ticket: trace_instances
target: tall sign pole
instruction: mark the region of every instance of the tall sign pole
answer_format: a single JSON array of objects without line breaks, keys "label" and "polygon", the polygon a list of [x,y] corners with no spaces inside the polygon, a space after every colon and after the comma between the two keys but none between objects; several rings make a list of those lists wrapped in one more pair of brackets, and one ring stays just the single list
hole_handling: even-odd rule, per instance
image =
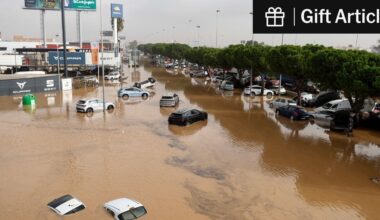
[{"label": "tall sign pole", "polygon": [[65,78],[69,77],[68,76],[67,69],[67,64],[66,47],[66,36],[65,19],[65,9],[64,5],[65,1],[61,1],[61,10],[62,24],[62,28],[63,46],[63,56],[64,70]]}]

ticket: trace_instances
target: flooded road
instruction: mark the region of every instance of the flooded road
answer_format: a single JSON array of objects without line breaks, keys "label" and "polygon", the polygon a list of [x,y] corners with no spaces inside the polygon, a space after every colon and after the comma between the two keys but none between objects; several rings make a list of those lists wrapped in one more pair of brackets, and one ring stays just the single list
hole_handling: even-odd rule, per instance
[{"label": "flooded road", "polygon": [[[380,135],[373,131],[354,130],[354,137],[349,138],[339,133],[328,132],[314,124],[307,122],[293,122],[275,114],[266,102],[266,98],[249,98],[241,96],[241,91],[222,92],[203,80],[190,78],[180,73],[170,73],[162,69],[145,66],[135,71],[128,69],[125,74],[129,78],[123,85],[107,83],[106,92],[107,101],[116,102],[116,110],[111,113],[96,113],[92,116],[76,113],[74,104],[79,98],[102,97],[102,89],[85,88],[62,94],[38,94],[36,109],[23,109],[18,97],[0,97],[0,204],[1,208],[0,219],[61,219],[48,209],[46,204],[55,198],[68,193],[76,196],[87,205],[87,209],[68,218],[73,219],[112,219],[101,206],[109,200],[124,197],[135,199],[146,206],[149,214],[141,219],[200,219],[357,219],[379,219],[378,206],[380,202],[380,186],[370,181],[370,177],[380,175]],[[187,127],[168,126],[167,119],[173,109],[159,109],[159,98],[168,92],[176,92],[180,98],[179,108],[198,108],[209,112],[208,122],[199,122]],[[151,75],[158,81],[149,100],[133,99],[126,101],[117,99],[116,91],[122,86],[131,86],[132,82],[144,80]]]}]

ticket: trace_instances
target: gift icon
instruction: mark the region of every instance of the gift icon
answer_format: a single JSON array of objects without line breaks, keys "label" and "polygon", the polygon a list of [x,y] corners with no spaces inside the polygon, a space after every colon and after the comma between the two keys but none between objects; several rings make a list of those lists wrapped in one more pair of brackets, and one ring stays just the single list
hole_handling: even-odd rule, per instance
[{"label": "gift icon", "polygon": [[266,20],[266,26],[269,27],[282,27],[284,26],[284,22],[285,14],[280,7],[275,8],[271,6],[265,14]]}]

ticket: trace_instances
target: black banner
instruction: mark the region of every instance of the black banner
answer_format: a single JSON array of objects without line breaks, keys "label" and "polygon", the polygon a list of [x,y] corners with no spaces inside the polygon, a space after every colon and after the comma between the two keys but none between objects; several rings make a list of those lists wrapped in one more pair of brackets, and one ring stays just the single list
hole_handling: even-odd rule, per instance
[{"label": "black banner", "polygon": [[253,33],[318,33],[331,34],[340,33],[380,33],[380,1],[372,0],[351,1],[343,0],[320,0],[316,1],[300,0],[253,0]]}]

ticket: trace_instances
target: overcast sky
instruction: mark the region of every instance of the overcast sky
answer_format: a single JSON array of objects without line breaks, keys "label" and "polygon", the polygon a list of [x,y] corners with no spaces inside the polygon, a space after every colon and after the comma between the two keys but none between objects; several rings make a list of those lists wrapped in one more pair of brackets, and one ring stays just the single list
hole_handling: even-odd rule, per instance
[{"label": "overcast sky", "polygon": [[[201,45],[216,46],[216,9],[222,10],[219,15],[218,36],[219,46],[223,46],[240,43],[241,40],[248,40],[252,38],[252,18],[249,13],[252,8],[252,0],[131,0],[102,0],[103,20],[104,30],[111,30],[110,17],[110,3],[124,3],[124,10],[125,28],[121,35],[127,36],[127,41],[137,40],[144,43],[149,42],[170,42],[174,41],[194,45],[198,37]],[[24,0],[0,0],[0,30],[3,40],[12,40],[14,35],[24,35],[28,37],[40,37],[40,12],[36,10],[23,10]],[[292,35],[286,34],[284,38],[284,44],[299,44],[314,43],[332,46],[340,46],[355,45],[356,35],[352,34],[340,35]],[[98,1],[96,12],[82,12],[82,28],[84,41],[98,41],[100,28],[99,9],[100,0]],[[61,20],[59,11],[46,11],[46,32],[48,38],[54,38],[56,34],[61,34]],[[76,12],[68,11],[66,14],[67,30],[68,41],[76,41]],[[369,49],[380,38],[380,34],[375,35],[359,35],[358,44],[362,49]],[[281,35],[258,35],[254,35],[255,40],[262,41],[270,45],[277,45],[281,43]],[[201,26],[197,31],[197,25]]]}]

